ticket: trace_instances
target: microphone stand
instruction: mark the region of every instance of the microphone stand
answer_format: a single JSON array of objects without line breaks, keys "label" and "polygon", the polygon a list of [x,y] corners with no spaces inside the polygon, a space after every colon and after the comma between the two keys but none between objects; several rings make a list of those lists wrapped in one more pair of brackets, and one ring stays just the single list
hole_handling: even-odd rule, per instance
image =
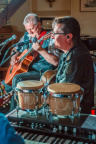
[{"label": "microphone stand", "polygon": [[1,54],[1,52],[7,43],[6,43],[1,47],[0,52],[0,56]]},{"label": "microphone stand", "polygon": [[5,60],[1,62],[0,67],[5,63],[14,55],[19,51],[17,49],[16,51],[14,50],[12,54],[7,58]]},{"label": "microphone stand", "polygon": [[8,49],[5,53],[1,62],[2,63],[3,62],[5,58],[8,53],[9,50],[15,46],[13,44],[12,46],[8,48]]},{"label": "microphone stand", "polygon": [[[2,64],[5,58],[8,53],[9,50],[14,47],[17,46],[18,43],[15,44],[8,48],[8,49],[5,53],[1,62]],[[18,47],[17,52],[19,49]],[[5,46],[5,45],[4,44],[4,46]],[[2,48],[1,49],[2,51]]]}]

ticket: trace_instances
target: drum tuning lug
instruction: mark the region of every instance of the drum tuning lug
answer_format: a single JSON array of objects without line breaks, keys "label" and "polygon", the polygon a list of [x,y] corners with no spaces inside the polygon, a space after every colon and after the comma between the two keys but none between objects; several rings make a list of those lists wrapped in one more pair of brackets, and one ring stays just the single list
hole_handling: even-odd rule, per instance
[{"label": "drum tuning lug", "polygon": [[71,121],[73,124],[74,119],[74,114],[70,116]]}]

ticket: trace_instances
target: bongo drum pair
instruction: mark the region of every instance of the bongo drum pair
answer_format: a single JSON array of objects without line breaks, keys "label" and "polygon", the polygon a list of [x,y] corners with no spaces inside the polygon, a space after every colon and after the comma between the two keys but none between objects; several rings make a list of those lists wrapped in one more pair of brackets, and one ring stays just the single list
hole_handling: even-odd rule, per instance
[{"label": "bongo drum pair", "polygon": [[[83,97],[83,90],[79,85],[71,83],[53,83],[48,86],[47,89],[49,93],[48,100],[49,98],[49,111],[54,114],[57,115],[61,115],[68,116],[78,114],[80,110],[80,103]],[[27,81],[23,81],[18,83],[16,89],[16,90],[18,93],[19,102],[19,106],[21,109],[28,110],[40,109],[43,105],[45,100],[44,99],[43,92],[40,92],[44,85],[45,84],[41,81],[29,80]]]}]

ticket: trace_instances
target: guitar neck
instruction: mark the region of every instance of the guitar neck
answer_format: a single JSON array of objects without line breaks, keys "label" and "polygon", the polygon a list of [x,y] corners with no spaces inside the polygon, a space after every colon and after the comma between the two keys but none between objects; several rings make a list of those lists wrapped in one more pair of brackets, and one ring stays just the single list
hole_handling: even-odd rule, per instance
[{"label": "guitar neck", "polygon": [[[20,60],[19,58],[19,61],[22,61],[26,56],[32,52],[33,48],[31,47],[27,52],[27,53],[22,56]],[[43,40],[44,40],[44,39],[46,35],[42,36],[39,40],[36,41],[39,43]]]},{"label": "guitar neck", "polygon": [[26,56],[32,52],[33,48],[31,47],[27,52],[27,53],[22,56],[19,60],[19,62],[23,60]]}]

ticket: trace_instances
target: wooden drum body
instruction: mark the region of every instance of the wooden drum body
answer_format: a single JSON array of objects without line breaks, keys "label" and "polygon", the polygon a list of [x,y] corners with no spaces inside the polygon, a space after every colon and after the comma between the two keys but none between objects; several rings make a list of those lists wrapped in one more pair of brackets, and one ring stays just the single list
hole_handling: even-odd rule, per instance
[{"label": "wooden drum body", "polygon": [[34,80],[29,80],[27,81],[28,80],[20,82],[17,84],[16,90],[18,94],[19,103],[19,107],[22,109],[27,110],[32,110],[36,108],[36,105],[38,109],[42,107],[43,103],[44,100],[43,95],[44,94],[40,93],[40,90],[43,86],[43,82],[38,81]]},{"label": "wooden drum body", "polygon": [[83,95],[83,91],[79,85],[71,83],[55,83],[48,86],[48,91],[50,92],[49,101],[49,108],[52,113],[56,115],[65,115],[63,116],[67,115],[66,116],[74,114],[77,114],[79,112],[80,106],[80,102],[82,99]]}]

